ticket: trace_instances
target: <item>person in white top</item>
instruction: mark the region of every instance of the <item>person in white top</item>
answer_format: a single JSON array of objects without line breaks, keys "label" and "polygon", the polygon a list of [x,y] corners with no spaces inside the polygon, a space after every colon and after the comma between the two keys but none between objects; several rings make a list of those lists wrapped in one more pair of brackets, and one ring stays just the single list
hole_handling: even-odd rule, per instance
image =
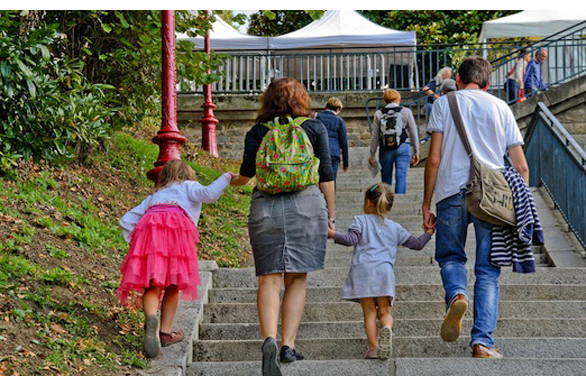
[{"label": "person in white top", "polygon": [[[155,192],[123,216],[120,222],[124,237],[130,244],[128,252],[121,266],[123,277],[116,294],[121,300],[122,304],[138,308],[141,300],[146,319],[145,326],[144,351],[148,357],[156,357],[161,347],[183,341],[184,331],[172,331],[172,326],[179,299],[179,291],[185,300],[197,300],[197,287],[200,282],[198,267],[196,244],[200,241],[197,226],[203,202],[211,203],[217,200],[229,185],[235,174],[225,173],[209,186],[204,186],[197,182],[195,172],[186,162],[179,160],[169,160],[158,176]],[[161,321],[160,330],[157,312],[161,301]],[[131,295],[135,295],[135,302],[130,304],[129,299]]]},{"label": "person in white top", "polygon": [[[439,262],[448,311],[439,334],[446,341],[455,341],[460,333],[462,319],[467,308],[467,277],[465,245],[468,223],[474,222],[477,242],[474,271],[476,278],[474,293],[474,320],[470,343],[474,357],[502,357],[494,348],[493,332],[496,328],[499,294],[498,280],[501,269],[490,264],[491,225],[476,218],[469,213],[465,205],[464,188],[469,180],[470,160],[458,133],[449,108],[447,96],[443,96],[434,103],[428,127],[432,134],[429,156],[426,163],[425,174],[424,199],[422,210],[424,228],[429,229],[437,225],[436,249],[435,258]],[[504,168],[504,156],[508,152],[515,168],[528,183],[529,171],[522,147],[523,140],[512,111],[505,102],[486,92],[492,71],[491,63],[480,57],[469,57],[460,65],[456,79],[458,90],[456,94],[473,153],[479,162],[492,169]],[[437,217],[430,209],[434,192],[437,205]]]},{"label": "person in white top", "polygon": [[523,94],[524,86],[524,77],[528,62],[531,60],[531,52],[527,48],[521,49],[521,55],[516,61],[513,67],[507,75],[504,87],[507,97],[507,102],[512,105],[521,99],[520,91]]}]

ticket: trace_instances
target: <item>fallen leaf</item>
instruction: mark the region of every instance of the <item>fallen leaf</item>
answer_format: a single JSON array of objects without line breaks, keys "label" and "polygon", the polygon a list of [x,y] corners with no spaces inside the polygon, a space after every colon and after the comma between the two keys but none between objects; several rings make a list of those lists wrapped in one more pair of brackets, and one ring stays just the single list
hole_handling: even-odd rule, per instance
[{"label": "fallen leaf", "polygon": [[83,359],[83,363],[87,366],[91,365],[91,360],[89,359]]}]

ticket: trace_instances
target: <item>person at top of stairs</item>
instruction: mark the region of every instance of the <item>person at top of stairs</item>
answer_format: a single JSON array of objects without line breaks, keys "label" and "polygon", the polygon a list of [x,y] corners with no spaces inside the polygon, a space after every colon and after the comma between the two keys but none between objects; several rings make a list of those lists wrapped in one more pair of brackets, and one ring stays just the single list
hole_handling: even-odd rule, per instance
[{"label": "person at top of stairs", "polygon": [[[490,261],[492,225],[469,214],[465,201],[465,189],[470,177],[470,155],[466,151],[451,114],[447,96],[442,96],[434,104],[428,128],[432,133],[430,152],[425,169],[424,201],[422,206],[423,224],[426,229],[437,225],[437,239],[435,257],[439,264],[448,310],[440,330],[440,336],[445,341],[455,341],[460,335],[461,323],[468,305],[466,256],[465,247],[469,222],[474,222],[477,243],[475,260],[474,317],[470,343],[474,357],[503,357],[494,348],[495,341],[492,335],[497,325],[499,302],[499,285],[500,267],[493,266]],[[523,139],[510,107],[503,101],[486,92],[490,84],[492,65],[482,57],[468,57],[461,63],[456,76],[458,90],[456,95],[471,147],[477,160],[492,170],[504,168],[504,155],[508,152],[517,171],[528,181],[529,172],[522,147]],[[437,218],[430,208],[434,191],[437,204]]]},{"label": "person at top of stairs", "polygon": [[[394,266],[396,258],[397,246],[404,246],[416,250],[421,250],[429,241],[434,232],[433,228],[428,229],[418,238],[414,237],[398,223],[384,217],[392,208],[394,196],[389,185],[384,183],[380,183],[371,186],[365,191],[364,206],[364,215],[359,215],[354,218],[347,233],[339,233],[330,228],[328,232],[328,237],[333,238],[336,243],[348,246],[356,246],[348,277],[342,290],[342,298],[349,301],[360,302],[363,310],[364,324],[369,344],[369,348],[363,357],[369,359],[378,358],[384,360],[390,358],[392,350],[391,333],[393,322],[391,311],[395,296],[395,283]],[[381,327],[377,335],[377,316]]]}]

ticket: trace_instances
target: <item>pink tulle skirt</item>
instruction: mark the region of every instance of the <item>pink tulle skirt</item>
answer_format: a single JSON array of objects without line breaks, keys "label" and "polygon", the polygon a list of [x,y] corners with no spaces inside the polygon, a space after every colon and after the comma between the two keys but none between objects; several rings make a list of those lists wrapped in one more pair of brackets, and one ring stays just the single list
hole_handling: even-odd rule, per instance
[{"label": "pink tulle skirt", "polygon": [[[122,304],[134,308],[141,308],[142,296],[145,289],[151,286],[157,286],[165,288],[171,285],[176,285],[180,291],[181,298],[185,300],[197,300],[197,287],[200,283],[196,245],[199,241],[199,234],[197,228],[193,222],[180,207],[172,205],[157,205],[148,209],[131,234],[131,241],[129,250],[121,266],[123,277],[116,294],[120,299]],[[162,291],[160,297],[164,297]]]}]

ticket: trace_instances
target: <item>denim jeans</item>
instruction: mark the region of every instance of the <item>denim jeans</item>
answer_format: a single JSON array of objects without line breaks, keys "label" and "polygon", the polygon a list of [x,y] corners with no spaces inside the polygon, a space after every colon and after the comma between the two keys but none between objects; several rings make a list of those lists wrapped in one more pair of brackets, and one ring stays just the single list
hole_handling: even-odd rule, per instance
[{"label": "denim jeans", "polygon": [[397,149],[391,150],[385,149],[381,147],[379,154],[380,163],[382,168],[381,174],[382,176],[382,182],[392,185],[392,175],[394,166],[396,166],[395,178],[396,182],[395,189],[395,193],[400,194],[405,194],[406,192],[407,172],[411,158],[411,143],[402,143]]},{"label": "denim jeans", "polygon": [[433,104],[429,102],[425,102],[427,103],[424,106],[424,110],[426,121],[425,120],[426,124],[427,124],[429,120],[433,106]]},{"label": "denim jeans", "polygon": [[481,344],[489,348],[494,348],[494,339],[491,335],[496,328],[498,314],[499,292],[498,280],[500,275],[500,268],[490,265],[491,233],[492,227],[489,223],[479,220],[469,213],[465,204],[464,190],[437,203],[436,258],[440,266],[441,277],[445,291],[445,301],[447,305],[460,293],[468,298],[467,291],[467,274],[465,246],[468,226],[470,222],[474,223],[477,244],[474,271],[476,278],[474,286],[474,321],[471,336],[470,346]]},{"label": "denim jeans", "polygon": [[507,103],[511,104],[516,103],[519,97],[519,93],[520,87],[519,83],[514,80],[510,79],[507,79],[504,86],[506,92],[507,98]]}]

